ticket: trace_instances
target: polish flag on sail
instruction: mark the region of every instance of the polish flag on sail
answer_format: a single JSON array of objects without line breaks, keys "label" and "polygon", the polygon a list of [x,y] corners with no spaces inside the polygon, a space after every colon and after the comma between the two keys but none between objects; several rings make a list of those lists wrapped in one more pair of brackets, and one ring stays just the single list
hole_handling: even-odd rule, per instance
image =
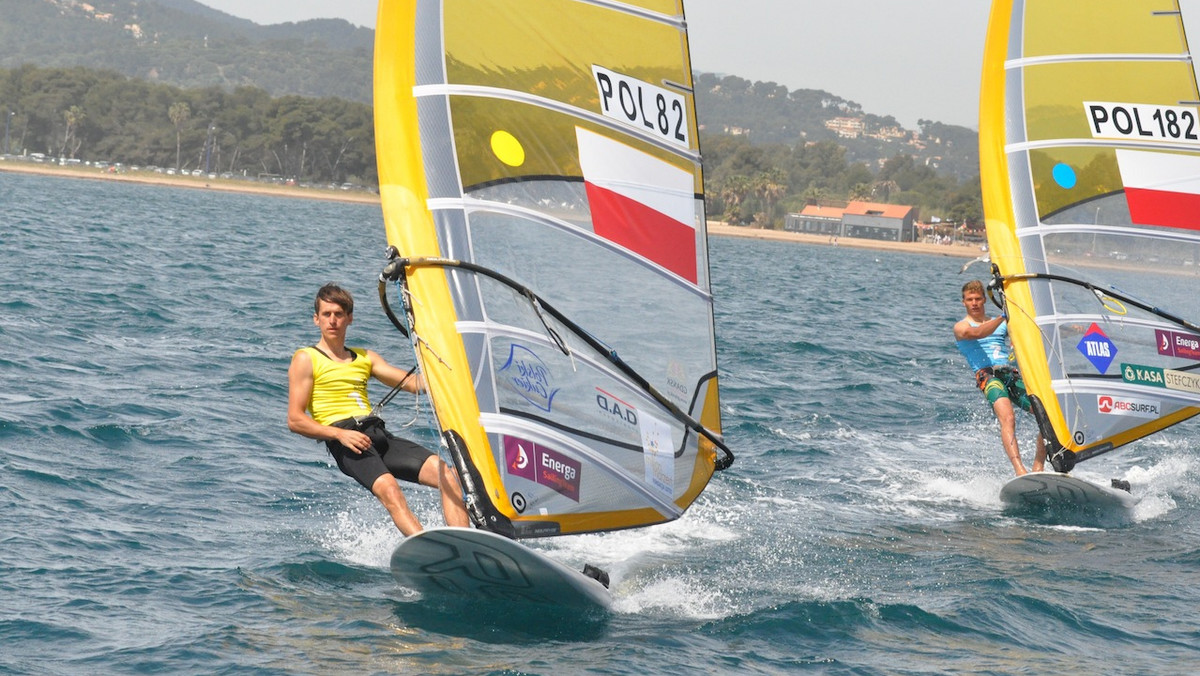
[{"label": "polish flag on sail", "polygon": [[1116,154],[1127,201],[1133,222],[1137,224],[1200,230],[1200,156],[1190,155],[1117,149]]},{"label": "polish flag on sail", "polygon": [[697,282],[696,208],[694,174],[623,143],[581,128],[576,128],[579,158],[591,211],[594,233],[653,262],[694,283]]}]

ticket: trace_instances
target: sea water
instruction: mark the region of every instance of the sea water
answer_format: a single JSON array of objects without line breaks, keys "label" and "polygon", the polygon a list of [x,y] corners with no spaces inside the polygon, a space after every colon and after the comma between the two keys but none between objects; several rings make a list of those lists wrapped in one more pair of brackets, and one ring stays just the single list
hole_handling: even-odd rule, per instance
[{"label": "sea water", "polygon": [[[385,246],[378,206],[0,173],[0,674],[136,673],[676,674],[922,674],[1193,673],[1200,662],[1200,506],[1197,424],[1187,422],[1129,450],[1083,463],[1076,474],[1099,480],[1126,478],[1142,501],[1127,519],[1091,522],[1004,511],[996,495],[1011,471],[999,445],[998,429],[953,344],[951,326],[964,312],[958,302],[961,259],[729,238],[711,241],[724,431],[738,457],[678,522],[640,530],[552,539],[532,544],[570,565],[597,564],[611,572],[614,612],[600,619],[432,605],[395,584],[386,561],[399,536],[375,500],[332,466],[322,446],[286,431],[286,371],[293,349],[316,340],[310,296],[326,280],[345,284],[359,299],[352,339],[411,365],[411,350],[376,308],[375,285]],[[409,400],[387,412],[392,428],[434,445],[429,410]],[[439,523],[433,492],[411,488],[410,500],[425,523]],[[1032,452],[1034,424],[1022,414],[1017,431],[1027,456]]]}]

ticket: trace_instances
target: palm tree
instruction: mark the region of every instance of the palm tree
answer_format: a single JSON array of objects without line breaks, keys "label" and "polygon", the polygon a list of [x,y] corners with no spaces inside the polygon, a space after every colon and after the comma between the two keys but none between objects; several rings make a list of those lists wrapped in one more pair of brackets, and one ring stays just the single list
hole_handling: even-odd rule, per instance
[{"label": "palm tree", "polygon": [[754,193],[764,201],[764,208],[763,227],[773,228],[774,222],[774,207],[778,201],[788,194],[787,176],[780,168],[773,168],[756,175],[754,182]]},{"label": "palm tree", "polygon": [[751,192],[750,180],[745,176],[740,174],[729,177],[720,188],[719,194],[725,209],[723,217],[726,222],[736,225],[740,219],[740,208],[747,195]]},{"label": "palm tree", "polygon": [[186,102],[176,102],[170,106],[168,113],[170,118],[176,129],[177,141],[176,166],[176,170],[180,169],[181,136],[182,126],[190,117],[190,108]]},{"label": "palm tree", "polygon": [[69,149],[69,156],[73,160],[81,142],[76,140],[76,130],[86,116],[82,109],[78,105],[73,105],[66,111],[64,111],[64,117],[66,125],[63,141],[59,151],[59,157],[63,156]]}]

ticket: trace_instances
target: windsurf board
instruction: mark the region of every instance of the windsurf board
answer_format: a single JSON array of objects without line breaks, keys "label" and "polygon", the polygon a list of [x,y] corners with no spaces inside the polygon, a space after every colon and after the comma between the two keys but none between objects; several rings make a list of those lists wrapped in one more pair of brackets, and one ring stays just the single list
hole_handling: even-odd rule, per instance
[{"label": "windsurf board", "polygon": [[565,607],[606,608],[611,604],[611,594],[604,584],[593,578],[553,560],[514,540],[483,530],[467,528],[446,527],[428,529],[404,539],[393,552],[390,563],[392,574],[401,585],[419,592],[425,597],[450,595],[504,601],[517,601]]},{"label": "windsurf board", "polygon": [[1086,507],[1107,510],[1132,508],[1136,501],[1130,492],[1121,488],[1094,483],[1068,474],[1053,472],[1031,472],[1011,480],[1001,489],[1000,498],[1003,503],[1010,505],[1056,506],[1077,508]]}]

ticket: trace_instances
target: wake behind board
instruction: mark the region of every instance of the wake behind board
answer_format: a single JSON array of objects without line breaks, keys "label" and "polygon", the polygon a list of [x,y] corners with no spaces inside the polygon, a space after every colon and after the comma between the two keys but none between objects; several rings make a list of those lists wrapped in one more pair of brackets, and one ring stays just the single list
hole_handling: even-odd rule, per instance
[{"label": "wake behind board", "polygon": [[1024,505],[1071,508],[1087,508],[1105,511],[1130,509],[1137,503],[1129,491],[1094,483],[1066,474],[1054,472],[1031,472],[1011,480],[1001,489],[1000,500],[1007,505],[1020,506]]},{"label": "wake behind board", "polygon": [[446,527],[429,529],[403,540],[393,552],[390,565],[393,576],[402,585],[417,591],[426,597],[457,596],[510,602],[519,601],[563,607],[608,608],[612,599],[609,590],[597,580],[546,557],[515,541],[487,531],[467,528]]}]

